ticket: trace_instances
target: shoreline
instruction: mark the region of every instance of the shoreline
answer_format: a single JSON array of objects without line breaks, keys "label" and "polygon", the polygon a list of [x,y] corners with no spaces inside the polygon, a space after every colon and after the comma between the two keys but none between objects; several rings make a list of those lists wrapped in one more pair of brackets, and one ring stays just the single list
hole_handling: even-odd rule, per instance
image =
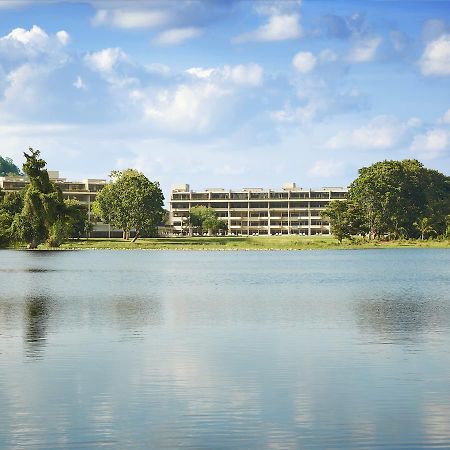
[{"label": "shoreline", "polygon": [[[156,238],[139,239],[134,243],[120,239],[94,238],[68,241],[57,248],[53,248],[43,245],[32,251],[107,250],[149,250],[164,251],[168,250],[177,251],[296,251],[319,250],[353,250],[386,249],[422,248],[437,249],[450,249],[450,240],[404,240],[382,241],[368,241],[361,239],[352,241],[346,240],[340,244],[335,238],[320,236],[316,237],[280,236],[253,236],[249,237],[190,237]],[[24,247],[9,247],[8,250],[28,250]]]}]

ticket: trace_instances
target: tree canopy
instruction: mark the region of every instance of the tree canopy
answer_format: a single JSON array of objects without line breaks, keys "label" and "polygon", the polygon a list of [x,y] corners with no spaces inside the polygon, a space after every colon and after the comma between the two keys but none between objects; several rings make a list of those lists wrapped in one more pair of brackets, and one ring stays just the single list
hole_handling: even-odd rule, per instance
[{"label": "tree canopy", "polygon": [[136,230],[134,241],[140,234],[145,233],[151,235],[156,234],[157,227],[162,221],[165,213],[163,207],[164,197],[158,182],[152,182],[145,175],[134,169],[128,169],[124,171],[116,171],[111,173],[112,182],[104,187],[99,193],[92,207],[93,212],[106,223],[110,223],[114,226],[123,230],[123,237],[128,240],[131,230]]},{"label": "tree canopy", "polygon": [[344,206],[331,205],[326,209],[325,213],[330,219],[332,230],[345,237],[351,234],[363,234],[373,238],[382,237],[395,238],[414,238],[421,237],[432,232],[438,235],[445,234],[447,223],[447,217],[450,212],[450,178],[435,170],[425,168],[418,160],[404,160],[402,161],[386,161],[378,162],[368,167],[364,167],[359,170],[359,176],[349,186],[348,196]]},{"label": "tree canopy", "polygon": [[190,226],[196,229],[201,235],[205,232],[215,235],[218,231],[227,229],[226,223],[218,218],[217,213],[213,208],[206,207],[206,206],[199,205],[191,208],[189,215]]},{"label": "tree canopy", "polygon": [[17,175],[21,175],[21,173],[19,169],[14,163],[12,159],[7,157],[4,158],[0,156],[0,176]]},{"label": "tree canopy", "polygon": [[86,227],[87,211],[85,207],[75,200],[64,200],[61,190],[51,181],[45,168],[46,163],[40,156],[39,150],[30,149],[24,155],[26,160],[23,166],[23,170],[30,181],[22,191],[8,192],[0,197],[0,246],[5,246],[12,242],[25,242],[29,248],[35,248],[40,244],[46,242],[51,246],[59,246],[68,236],[77,235],[80,227]]}]

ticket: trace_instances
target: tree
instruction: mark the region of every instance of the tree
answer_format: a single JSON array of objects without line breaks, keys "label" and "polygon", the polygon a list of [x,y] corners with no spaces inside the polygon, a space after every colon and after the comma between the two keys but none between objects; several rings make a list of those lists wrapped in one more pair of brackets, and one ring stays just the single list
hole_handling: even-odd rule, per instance
[{"label": "tree", "polygon": [[351,231],[350,218],[348,204],[348,200],[334,200],[329,203],[324,210],[321,216],[326,219],[330,222],[331,232],[338,240],[340,244],[344,238],[351,238]]},{"label": "tree", "polygon": [[4,158],[0,156],[0,176],[17,175],[21,175],[21,173],[19,169],[14,163],[11,158],[5,157],[7,158]]},{"label": "tree", "polygon": [[[24,191],[23,207],[20,214],[16,214],[12,226],[12,231],[16,240],[24,240],[27,244],[28,248],[36,248],[39,244],[44,242],[50,237],[60,233],[65,212],[63,198],[61,190],[50,181],[47,170],[45,168],[46,162],[40,158],[40,152],[29,147],[29,153],[23,152],[26,160],[23,166],[23,170],[30,180]],[[52,242],[57,243],[57,240],[52,239]]]},{"label": "tree", "polygon": [[418,160],[404,160],[402,161],[383,161],[360,169],[358,178],[349,186],[348,198],[355,206],[354,212],[361,216],[360,230],[372,238],[381,237],[386,235],[398,238],[402,236],[411,237],[417,236],[417,230],[413,223],[420,217],[429,217],[436,225],[437,233],[443,233],[445,229],[445,217],[450,211],[450,178],[434,170],[426,169]]},{"label": "tree", "polygon": [[68,233],[70,237],[79,239],[83,235],[88,236],[89,232],[92,231],[92,224],[89,220],[88,210],[87,206],[74,199],[65,199],[64,201],[66,213],[66,220],[69,226]]},{"label": "tree", "polygon": [[421,240],[424,240],[425,235],[432,233],[436,233],[430,222],[430,218],[424,217],[413,223],[414,227],[420,232],[421,236]]},{"label": "tree", "polygon": [[196,228],[202,235],[205,231],[209,234],[215,235],[218,231],[227,229],[226,223],[217,217],[217,212],[212,208],[207,207],[202,205],[192,207],[190,210],[189,217],[190,227]]},{"label": "tree", "polygon": [[116,171],[111,173],[112,182],[103,188],[97,196],[92,209],[95,215],[103,221],[123,230],[123,239],[129,239],[130,231],[135,229],[135,234],[133,242],[139,237],[141,233],[146,233],[152,235],[156,234],[157,227],[161,222],[164,216],[164,211],[163,207],[164,197],[158,182],[151,182],[144,174],[132,169],[128,169],[122,172]]}]

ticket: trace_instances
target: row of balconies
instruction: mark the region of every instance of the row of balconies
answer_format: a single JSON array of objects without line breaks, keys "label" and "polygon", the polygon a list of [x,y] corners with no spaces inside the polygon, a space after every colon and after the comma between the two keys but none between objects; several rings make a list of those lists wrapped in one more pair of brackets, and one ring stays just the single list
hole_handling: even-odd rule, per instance
[{"label": "row of balconies", "polygon": [[286,200],[293,199],[297,200],[308,199],[340,199],[345,198],[346,192],[344,191],[326,191],[324,192],[293,192],[289,193],[285,192],[281,193],[274,192],[268,193],[172,193],[171,200],[175,201],[192,200],[207,201],[242,200],[256,201],[261,200]]}]

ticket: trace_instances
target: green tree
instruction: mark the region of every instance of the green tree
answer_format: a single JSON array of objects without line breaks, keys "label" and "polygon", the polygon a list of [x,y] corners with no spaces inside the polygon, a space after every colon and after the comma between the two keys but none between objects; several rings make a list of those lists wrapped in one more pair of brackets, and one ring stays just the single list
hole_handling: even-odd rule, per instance
[{"label": "green tree", "polygon": [[189,217],[190,228],[195,228],[200,235],[206,232],[213,235],[217,234],[217,232],[221,230],[225,231],[227,227],[226,223],[217,217],[217,212],[212,208],[207,207],[202,205],[192,207],[190,210]]},{"label": "green tree", "polygon": [[420,232],[421,236],[421,240],[424,240],[425,235],[429,235],[431,233],[435,233],[435,231],[432,225],[431,226],[431,222],[430,218],[424,217],[413,223],[414,227]]},{"label": "green tree", "polygon": [[10,244],[11,239],[12,235],[11,226],[13,222],[15,215],[20,213],[23,207],[23,191],[18,191],[16,192],[8,192],[3,195],[0,191],[0,247],[4,247]]},{"label": "green tree", "polygon": [[430,217],[436,226],[438,232],[443,233],[445,229],[445,216],[449,213],[450,183],[450,178],[436,171],[425,168],[418,160],[405,160],[401,161],[387,161],[379,162],[359,170],[359,176],[349,187],[348,198],[355,206],[354,212],[361,217],[360,231],[366,233],[372,238],[381,237],[387,235],[396,238],[403,236],[410,237],[417,236],[417,230],[413,223],[420,217]]},{"label": "green tree", "polygon": [[129,239],[131,230],[135,230],[135,234],[133,242],[143,233],[156,235],[157,227],[163,219],[164,215],[164,211],[163,207],[164,197],[158,182],[151,182],[144,174],[132,169],[128,169],[122,172],[118,171],[111,172],[112,182],[104,187],[97,196],[96,200],[93,204],[93,213],[103,221],[123,230],[123,239]]},{"label": "green tree", "polygon": [[4,158],[0,156],[0,176],[17,175],[21,175],[21,173],[19,169],[14,163],[11,158],[5,157],[7,158]]},{"label": "green tree", "polygon": [[[24,198],[22,211],[15,216],[12,226],[13,237],[17,240],[24,240],[27,244],[28,248],[35,248],[40,244],[44,242],[50,237],[59,234],[59,230],[63,228],[63,221],[65,212],[63,198],[61,190],[52,183],[45,168],[46,162],[40,158],[40,151],[30,148],[28,153],[24,153],[26,160],[23,166],[23,170],[29,179],[29,183],[24,190]],[[52,239],[52,243],[57,241]]]},{"label": "green tree", "polygon": [[340,244],[344,238],[350,238],[352,233],[351,224],[351,219],[349,214],[348,201],[346,200],[336,200],[330,202],[326,207],[323,212],[322,217],[326,219],[330,222],[331,232],[338,240]]},{"label": "green tree", "polygon": [[66,213],[66,220],[69,225],[69,237],[80,239],[79,238],[84,235],[87,237],[92,230],[93,226],[89,219],[88,210],[87,206],[74,199],[65,199],[64,201]]},{"label": "green tree", "polygon": [[13,220],[13,216],[5,210],[0,208],[0,248],[5,247],[10,243],[11,237],[11,227]]}]

